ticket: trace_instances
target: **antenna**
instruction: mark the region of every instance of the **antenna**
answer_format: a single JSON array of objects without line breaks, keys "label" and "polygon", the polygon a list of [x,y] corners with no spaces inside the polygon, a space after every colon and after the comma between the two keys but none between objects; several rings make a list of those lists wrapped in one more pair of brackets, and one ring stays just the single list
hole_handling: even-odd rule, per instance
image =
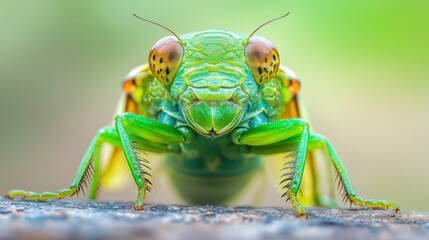
[{"label": "antenna", "polygon": [[287,12],[287,13],[283,15],[276,18],[270,20],[264,23],[258,27],[249,35],[247,39],[249,39],[260,29],[266,25],[270,23],[285,17],[289,15],[290,13],[291,12]]},{"label": "antenna", "polygon": [[143,18],[139,16],[134,13],[133,12],[133,16],[137,18],[146,22],[148,22],[152,24],[156,25],[170,32],[171,33],[181,42],[181,40],[177,34],[173,31],[165,26],[159,23]]}]

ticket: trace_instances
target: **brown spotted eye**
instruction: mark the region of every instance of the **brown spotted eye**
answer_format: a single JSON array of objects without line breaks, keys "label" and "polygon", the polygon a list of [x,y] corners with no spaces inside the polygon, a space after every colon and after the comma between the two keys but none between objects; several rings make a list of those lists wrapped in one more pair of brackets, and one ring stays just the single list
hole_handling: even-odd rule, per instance
[{"label": "brown spotted eye", "polygon": [[258,85],[262,85],[273,78],[277,73],[280,65],[280,61],[278,52],[275,46],[271,42],[264,38],[256,36],[250,38],[248,43],[245,48],[245,54],[247,61],[249,67],[255,80]]},{"label": "brown spotted eye", "polygon": [[163,38],[156,43],[152,49],[149,55],[149,66],[152,73],[156,78],[167,86],[170,86],[181,63],[182,58],[184,54],[184,49],[176,37],[172,36],[168,36]]}]

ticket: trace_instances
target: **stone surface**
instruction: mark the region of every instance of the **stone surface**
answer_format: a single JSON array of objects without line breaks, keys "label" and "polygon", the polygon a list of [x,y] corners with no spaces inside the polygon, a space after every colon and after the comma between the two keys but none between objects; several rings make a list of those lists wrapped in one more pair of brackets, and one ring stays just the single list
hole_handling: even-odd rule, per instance
[{"label": "stone surface", "polygon": [[397,215],[390,211],[361,209],[308,209],[309,220],[296,218],[293,209],[212,206],[146,205],[144,211],[131,211],[132,203],[124,202],[98,202],[58,201],[37,202],[27,201],[11,201],[0,198],[0,239],[177,239],[286,239],[352,239],[427,239],[429,235],[429,213],[404,213]]}]

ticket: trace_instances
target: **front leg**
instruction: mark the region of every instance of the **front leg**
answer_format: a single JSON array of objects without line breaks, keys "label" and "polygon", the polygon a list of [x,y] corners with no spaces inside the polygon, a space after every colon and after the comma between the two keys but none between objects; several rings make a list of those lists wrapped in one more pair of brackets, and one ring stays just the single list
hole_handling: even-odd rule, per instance
[{"label": "front leg", "polygon": [[299,119],[290,119],[271,123],[248,130],[243,128],[235,131],[232,135],[233,140],[236,144],[247,145],[247,152],[262,155],[291,152],[295,159],[284,164],[284,169],[291,169],[292,171],[283,175],[284,178],[281,183],[289,182],[284,188],[289,188],[283,196],[288,194],[293,206],[297,211],[299,217],[306,217],[304,209],[300,204],[296,196],[299,189],[305,163],[305,152],[317,149],[325,149],[328,153],[337,173],[339,174],[340,182],[344,187],[345,193],[345,198],[347,198],[353,203],[357,205],[383,209],[392,208],[395,212],[399,213],[399,209],[396,203],[392,201],[364,199],[356,195],[353,188],[345,167],[327,139],[320,135],[310,135],[307,124]]},{"label": "front leg", "polygon": [[20,197],[24,200],[37,200],[60,199],[74,195],[80,191],[84,191],[84,187],[87,185],[87,181],[91,174],[94,174],[92,183],[91,184],[90,199],[94,199],[98,188],[99,179],[100,157],[103,144],[107,143],[113,146],[120,147],[121,144],[117,134],[115,128],[108,126],[100,129],[92,141],[80,164],[76,175],[72,183],[69,188],[62,189],[57,192],[46,192],[40,193],[22,190],[11,190],[5,197],[13,200]]},{"label": "front leg", "polygon": [[134,210],[141,210],[143,205],[147,188],[147,183],[141,171],[140,164],[141,159],[138,156],[136,146],[135,144],[138,144],[144,148],[146,144],[156,145],[158,152],[172,152],[169,148],[169,144],[177,144],[185,142],[185,135],[181,132],[172,126],[131,113],[124,113],[118,115],[115,120],[115,126],[120,138],[126,159],[134,180],[138,188],[138,193],[137,200],[134,206]]},{"label": "front leg", "polygon": [[309,127],[307,123],[300,119],[289,119],[270,123],[249,129],[239,128],[231,134],[233,142],[237,144],[250,146],[250,152],[258,153],[258,149],[262,149],[266,146],[275,149],[281,148],[283,152],[293,152],[295,160],[293,162],[293,166],[285,166],[292,170],[284,181],[290,181],[286,186],[288,189],[286,193],[297,213],[299,217],[307,217],[303,206],[299,203],[297,195],[300,187],[306,160],[307,149],[309,134]]},{"label": "front leg", "polygon": [[326,150],[332,162],[339,177],[339,180],[344,190],[344,200],[349,199],[350,202],[360,206],[364,206],[374,208],[380,208],[385,209],[392,208],[394,212],[398,213],[401,211],[395,201],[390,201],[369,199],[365,199],[361,197],[356,195],[354,191],[349,177],[347,171],[345,167],[338,156],[330,142],[324,137],[320,135],[316,134],[310,136],[309,141],[309,150],[316,149],[322,149]]}]

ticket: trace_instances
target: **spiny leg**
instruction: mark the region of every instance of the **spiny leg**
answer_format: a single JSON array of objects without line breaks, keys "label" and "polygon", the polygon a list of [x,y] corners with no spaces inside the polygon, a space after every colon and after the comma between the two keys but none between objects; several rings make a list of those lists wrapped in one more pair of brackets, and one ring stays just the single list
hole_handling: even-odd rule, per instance
[{"label": "spiny leg", "polygon": [[[139,210],[143,209],[143,205],[148,185],[147,179],[145,179],[140,167],[140,163],[143,159],[139,156],[138,151],[147,149],[152,152],[165,153],[178,151],[176,149],[172,149],[169,144],[177,144],[185,142],[185,135],[175,128],[169,125],[146,118],[142,116],[130,113],[124,113],[117,116],[115,120],[115,125],[121,140],[126,159],[134,180],[138,188],[138,194],[134,209]],[[147,144],[151,144],[151,147],[147,148]]]},{"label": "spiny leg", "polygon": [[377,208],[388,209],[390,206],[395,212],[399,213],[400,211],[396,202],[390,201],[378,200],[368,199],[366,200],[361,197],[356,195],[354,191],[349,177],[345,167],[338,156],[330,142],[324,137],[320,135],[316,134],[310,136],[309,141],[309,149],[325,149],[328,153],[337,173],[338,173],[340,184],[342,184],[345,193],[344,200],[348,199],[353,203],[360,206],[365,206],[373,208]]},{"label": "spiny leg", "polygon": [[[101,179],[102,175],[101,170],[101,162],[100,160],[102,143],[98,145],[97,144],[97,148],[93,157],[92,165],[89,165],[92,174],[88,173],[88,177],[92,175],[92,179],[90,187],[90,192],[89,199],[94,200],[98,192]],[[137,136],[134,137],[136,145],[140,145],[135,149],[137,152],[146,151],[154,153],[164,153],[166,146],[161,144],[153,143]],[[111,134],[110,142],[114,147],[118,147],[122,149],[122,144],[118,134],[114,127],[110,127]],[[147,169],[151,170],[148,164],[149,162],[145,159],[141,158],[140,167],[142,175],[143,174],[151,175],[145,170]],[[84,177],[84,183],[86,183],[86,177]],[[113,140],[115,137],[117,141],[113,142]]]},{"label": "spiny leg", "polygon": [[[290,161],[286,162],[286,164],[292,168],[295,161],[290,157],[294,157],[299,136],[298,135],[291,138],[275,143],[269,144],[262,146],[251,146],[247,148],[247,152],[262,155],[266,155],[286,153],[291,153],[284,158],[289,158]],[[328,198],[321,196],[317,186],[317,182],[306,183],[312,187],[316,189],[307,190],[315,192],[308,194],[311,196],[308,198],[304,198],[300,194],[300,202],[304,205],[310,206],[316,204],[323,207],[337,207],[338,205],[333,196]],[[307,155],[304,172],[303,179],[305,178],[306,174],[310,174],[310,177],[317,177],[317,173],[306,172],[308,171],[312,171],[317,170],[308,166],[309,163],[308,160],[312,160],[314,165],[315,164],[314,160],[320,160],[316,158],[312,154],[314,150],[307,149]],[[287,169],[283,168],[282,171],[286,171],[286,175],[287,170],[291,171],[291,169]],[[332,175],[331,171],[328,171],[328,176]],[[310,178],[305,180],[316,181]],[[330,193],[335,190],[329,189]],[[303,187],[301,184],[300,193]],[[324,161],[326,158],[323,158]]]},{"label": "spiny leg", "polygon": [[[66,197],[71,196],[75,194],[81,190],[83,191],[82,185],[86,185],[86,182],[90,176],[94,171],[98,172],[100,151],[103,143],[109,143],[115,146],[120,146],[120,141],[118,136],[114,127],[109,126],[100,129],[92,141],[88,150],[84,156],[81,162],[74,180],[69,188],[62,189],[57,192],[46,192],[40,193],[32,192],[21,190],[13,190],[9,191],[5,197],[9,199],[14,199],[18,197],[27,200],[37,200],[60,199]],[[96,172],[93,182],[92,186],[97,186],[98,180],[98,175]],[[91,187],[91,196],[95,196],[96,188]],[[94,168],[93,163],[95,166]]]},{"label": "spiny leg", "polygon": [[249,146],[247,151],[258,154],[270,154],[282,152],[291,152],[295,160],[286,163],[283,170],[293,170],[284,175],[281,184],[288,183],[283,187],[288,189],[282,197],[288,195],[288,200],[290,200],[297,213],[298,217],[307,217],[304,207],[299,203],[297,195],[300,187],[306,161],[307,145],[309,134],[309,127],[307,123],[300,119],[289,119],[270,123],[249,129],[238,129],[232,133],[232,139],[234,143]]}]

